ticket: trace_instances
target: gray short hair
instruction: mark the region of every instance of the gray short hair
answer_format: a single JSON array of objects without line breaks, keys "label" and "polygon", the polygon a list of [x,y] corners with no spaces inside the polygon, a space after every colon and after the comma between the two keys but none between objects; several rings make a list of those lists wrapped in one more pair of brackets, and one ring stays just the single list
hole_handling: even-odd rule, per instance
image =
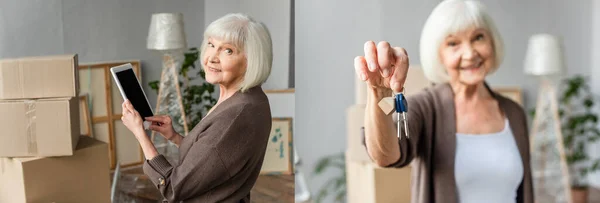
[{"label": "gray short hair", "polygon": [[208,38],[214,38],[226,41],[243,50],[246,55],[247,63],[247,69],[239,89],[243,92],[253,87],[260,85],[266,81],[270,74],[271,70],[273,56],[272,51],[272,43],[270,33],[265,25],[253,19],[247,15],[237,13],[235,14],[229,14],[222,17],[213,22],[206,28],[201,48],[201,60],[204,60],[204,51],[208,43]]},{"label": "gray short hair", "polygon": [[486,8],[480,2],[473,0],[445,0],[438,4],[434,9],[428,18],[425,24],[421,35],[420,44],[420,58],[422,67],[426,77],[432,82],[437,83],[443,83],[449,81],[449,76],[441,61],[439,54],[439,48],[447,36],[473,26],[485,29],[491,33],[493,40],[493,44],[496,61],[490,73],[495,71],[503,60],[504,54],[504,47],[502,39],[494,23],[491,18],[487,13]]}]

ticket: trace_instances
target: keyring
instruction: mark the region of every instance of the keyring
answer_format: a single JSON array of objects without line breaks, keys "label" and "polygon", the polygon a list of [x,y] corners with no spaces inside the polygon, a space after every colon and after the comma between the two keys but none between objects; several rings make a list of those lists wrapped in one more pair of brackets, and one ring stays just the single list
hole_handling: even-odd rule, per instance
[{"label": "keyring", "polygon": [[386,97],[379,101],[378,105],[385,115],[389,115],[395,111],[398,118],[397,125],[397,137],[401,140],[401,121],[404,126],[404,133],[408,139],[409,138],[408,127],[407,115],[408,109],[408,103],[404,95],[405,88],[403,87],[400,93],[393,93],[392,97]]},{"label": "keyring", "polygon": [[406,99],[404,96],[404,86],[401,92],[394,95],[394,97],[395,111],[398,117],[397,126],[397,135],[400,140],[401,138],[401,120],[404,126],[404,132],[406,137],[409,138],[408,128],[407,119],[408,104]]}]

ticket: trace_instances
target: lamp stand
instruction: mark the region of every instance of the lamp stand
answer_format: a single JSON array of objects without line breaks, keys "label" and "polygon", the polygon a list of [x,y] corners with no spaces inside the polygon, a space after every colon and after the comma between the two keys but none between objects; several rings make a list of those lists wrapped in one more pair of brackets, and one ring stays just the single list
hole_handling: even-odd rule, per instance
[{"label": "lamp stand", "polygon": [[556,87],[552,84],[548,78],[542,78],[537,103],[535,116],[530,137],[530,142],[531,164],[535,198],[537,202],[572,202],[570,190],[570,180],[563,142],[560,119],[558,112],[558,108],[556,91]]},{"label": "lamp stand", "polygon": [[[183,53],[180,51],[165,51],[163,57],[163,66],[158,93],[156,111],[156,115],[168,115],[171,117],[174,130],[182,136],[186,136],[189,131],[188,129],[186,116],[182,100],[179,78],[177,71],[180,64]],[[177,146],[161,136],[155,136],[155,132],[152,132],[152,140],[159,153],[164,155],[171,161],[178,162],[178,150]]]}]

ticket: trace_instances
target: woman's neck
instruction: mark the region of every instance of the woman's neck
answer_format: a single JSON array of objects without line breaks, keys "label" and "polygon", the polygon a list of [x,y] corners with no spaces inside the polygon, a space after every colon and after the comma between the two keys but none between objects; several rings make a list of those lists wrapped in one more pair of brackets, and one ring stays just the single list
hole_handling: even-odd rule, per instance
[{"label": "woman's neck", "polygon": [[219,97],[215,105],[207,112],[207,116],[219,105],[224,101],[233,96],[238,90],[238,88],[237,87],[233,87],[219,84]]},{"label": "woman's neck", "polygon": [[243,80],[243,78],[242,77],[238,77],[231,82],[229,83],[220,83],[219,86],[220,93],[219,98],[217,101],[217,103],[215,106],[226,100],[232,96],[238,91],[240,90],[240,85],[242,84]]},{"label": "woman's neck", "polygon": [[476,102],[489,99],[492,96],[487,89],[484,83],[485,82],[481,82],[476,84],[467,84],[456,81],[451,81],[450,84],[454,93],[455,101],[459,101],[471,103],[472,102]]},{"label": "woman's neck", "polygon": [[211,113],[216,107],[226,100],[231,97],[238,91],[239,91],[239,85],[242,83],[238,81],[239,82],[236,82],[228,84],[219,84],[219,97],[215,105],[208,111],[207,115]]},{"label": "woman's neck", "polygon": [[219,90],[220,94],[217,102],[217,105],[234,95],[239,89],[237,85],[219,85]]}]

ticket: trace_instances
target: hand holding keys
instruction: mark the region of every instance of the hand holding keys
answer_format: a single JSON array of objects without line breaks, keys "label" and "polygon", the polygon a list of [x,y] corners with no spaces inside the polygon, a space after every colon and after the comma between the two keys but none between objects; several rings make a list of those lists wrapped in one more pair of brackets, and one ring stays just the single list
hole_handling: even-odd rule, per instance
[{"label": "hand holding keys", "polygon": [[404,84],[409,66],[409,61],[407,51],[400,47],[392,47],[388,42],[382,41],[375,45],[374,41],[367,41],[364,45],[364,56],[357,56],[355,59],[355,70],[357,75],[361,80],[366,82],[368,86],[373,89],[390,89],[395,92],[401,92],[392,96],[384,98],[379,102],[380,108],[388,115],[395,110],[398,116],[398,136],[400,139],[400,127],[401,121],[404,125],[405,133],[408,138],[408,133],[406,116],[407,110],[407,103],[404,94]]}]

